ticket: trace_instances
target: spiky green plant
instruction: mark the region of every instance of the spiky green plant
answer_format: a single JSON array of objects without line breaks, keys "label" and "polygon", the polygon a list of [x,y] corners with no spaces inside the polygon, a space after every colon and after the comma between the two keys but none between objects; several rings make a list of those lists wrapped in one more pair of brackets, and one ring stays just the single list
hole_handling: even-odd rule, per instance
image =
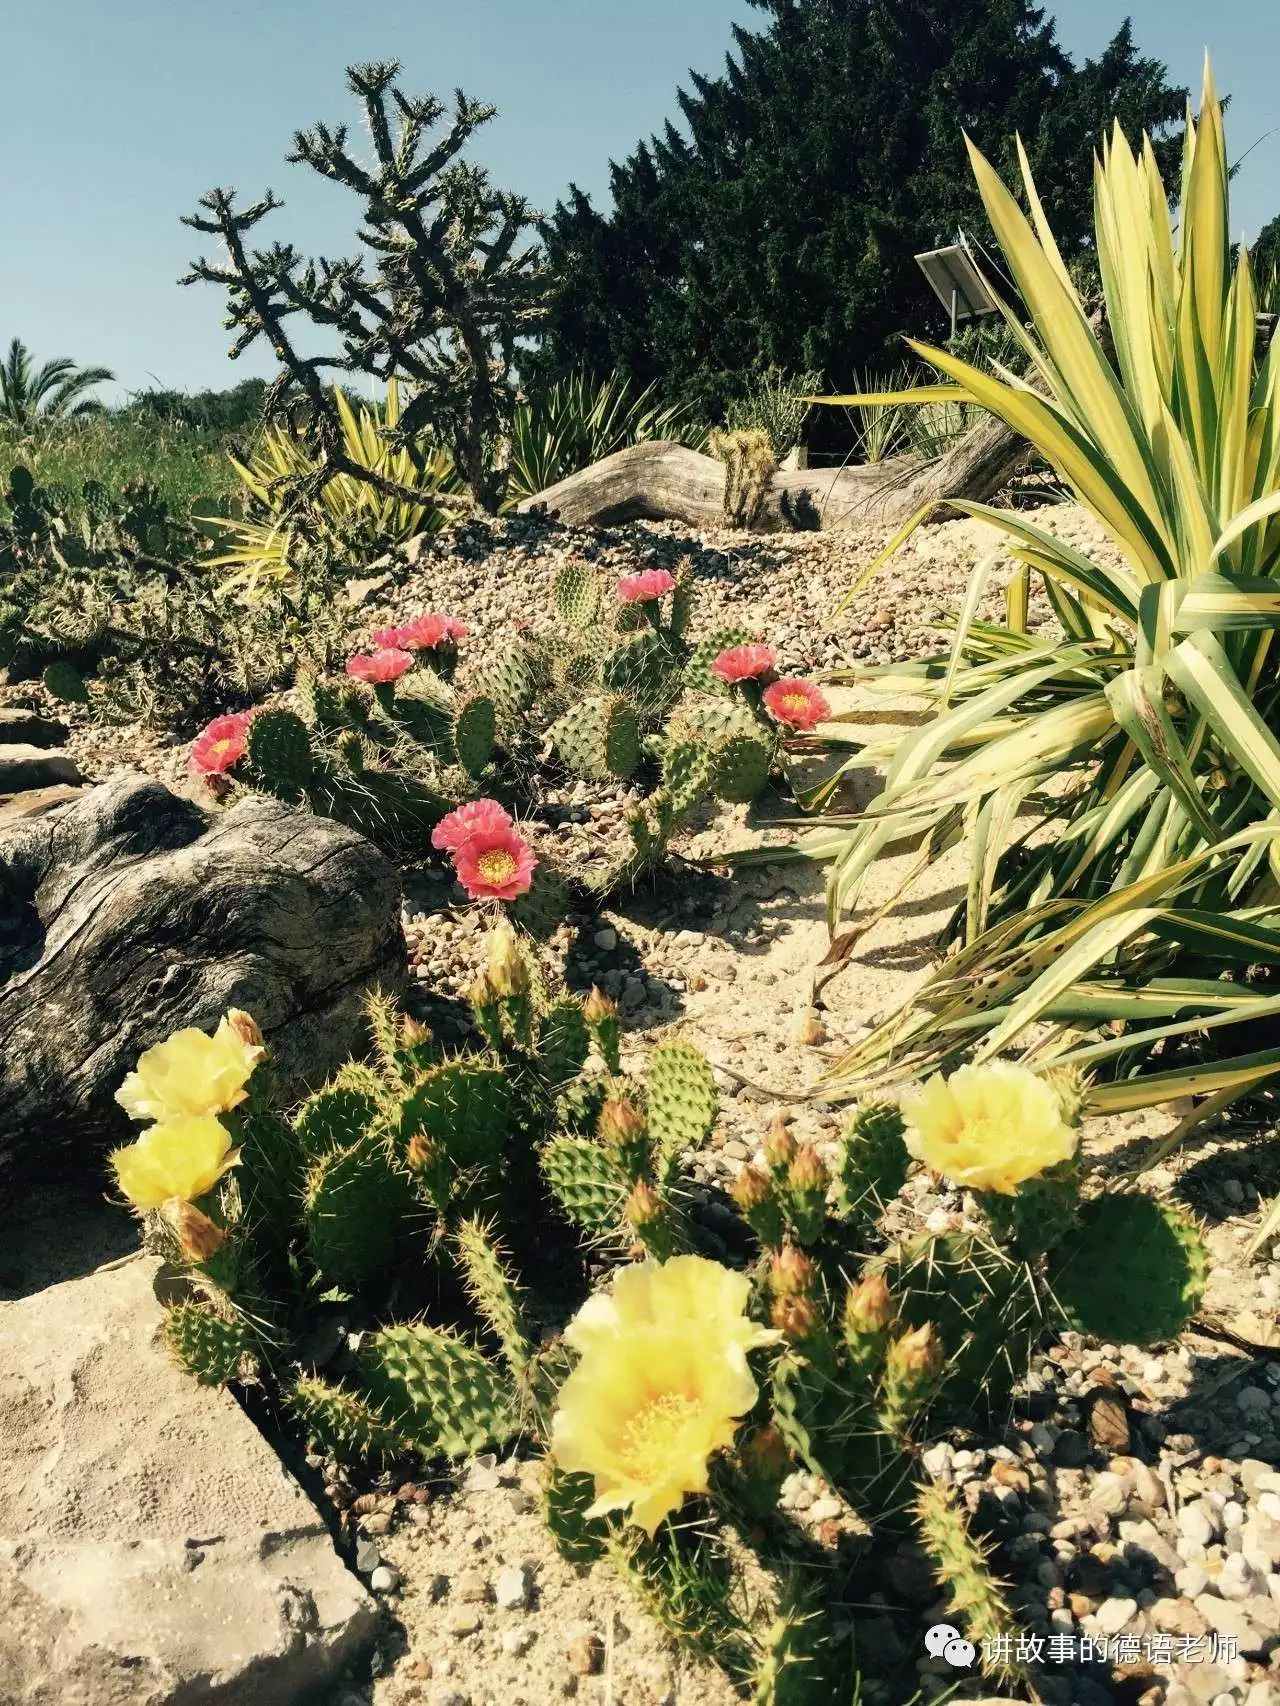
[{"label": "spiky green plant", "polygon": [[629,445],[658,440],[674,440],[701,449],[707,435],[688,405],[661,403],[654,384],[637,391],[629,381],[615,374],[598,382],[583,374],[574,374],[537,386],[517,403],[513,418],[508,506],[535,495],[580,470]]},{"label": "spiky green plant", "polygon": [[[833,926],[856,906],[867,870],[892,841],[972,832],[968,899],[951,924],[955,950],[907,1008],[848,1051],[831,1074],[835,1089],[894,1085],[975,1052],[984,1060],[1026,1037],[1033,1062],[1066,1061],[1094,1072],[1093,1110],[1112,1113],[1191,1095],[1215,1109],[1280,1071],[1280,1051],[1250,1038],[1280,1002],[1267,981],[1250,993],[1230,974],[1280,956],[1280,918],[1275,901],[1280,762],[1272,654],[1280,607],[1280,343],[1256,354],[1256,292],[1247,252],[1232,245],[1223,119],[1207,66],[1200,116],[1187,124],[1181,205],[1174,228],[1149,141],[1135,151],[1117,128],[1096,167],[1097,246],[1110,343],[1091,322],[1055,244],[1024,158],[1027,215],[976,148],[970,151],[984,205],[1032,322],[1005,310],[1026,374],[981,369],[939,348],[913,346],[947,383],[916,396],[979,403],[1026,437],[1097,520],[1120,561],[1074,548],[1022,512],[963,502],[957,507],[998,527],[1018,565],[1003,626],[973,620],[990,559],[980,564],[956,624],[950,655],[889,673],[932,697],[936,714],[895,748],[885,788],[854,827],[818,835],[810,850],[835,860],[828,895]],[[1038,575],[1062,630],[1061,640],[1026,632],[1028,577]],[[1029,836],[1019,816],[1029,805],[1054,834]]]}]

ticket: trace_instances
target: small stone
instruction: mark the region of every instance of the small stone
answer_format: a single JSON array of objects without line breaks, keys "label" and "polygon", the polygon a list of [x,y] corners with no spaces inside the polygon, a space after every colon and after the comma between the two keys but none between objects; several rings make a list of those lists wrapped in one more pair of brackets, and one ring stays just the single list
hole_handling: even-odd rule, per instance
[{"label": "small stone", "polygon": [[507,1611],[521,1610],[528,1606],[532,1589],[531,1573],[525,1565],[508,1567],[500,1572],[494,1584],[494,1598],[499,1609]]},{"label": "small stone", "polygon": [[526,1625],[504,1631],[501,1638],[501,1645],[504,1652],[512,1656],[523,1656],[532,1646],[536,1638],[534,1631]]},{"label": "small stone", "polygon": [[1174,1574],[1174,1581],[1179,1593],[1189,1600],[1193,1600],[1209,1589],[1210,1579],[1208,1573],[1201,1564],[1194,1562],[1186,1564]]},{"label": "small stone", "polygon": [[1090,1454],[1090,1445],[1084,1434],[1076,1429],[1067,1428],[1063,1430],[1058,1436],[1053,1449],[1053,1459],[1056,1464],[1065,1467],[1080,1467],[1086,1462]]},{"label": "small stone", "polygon": [[381,1536],[387,1534],[391,1529],[393,1518],[390,1513],[382,1512],[374,1512],[361,1519],[361,1526],[365,1533],[374,1536]]},{"label": "small stone", "polygon": [[816,1499],[810,1507],[807,1514],[810,1522],[814,1524],[829,1520],[838,1519],[843,1513],[843,1507],[839,1500],[829,1497]]},{"label": "small stone", "polygon": [[575,1637],[568,1643],[567,1656],[571,1671],[577,1675],[597,1675],[602,1670],[605,1656],[604,1641],[597,1634],[583,1634]]},{"label": "small stone", "polygon": [[466,1603],[480,1603],[486,1601],[488,1590],[487,1581],[483,1572],[477,1569],[468,1569],[461,1572],[454,1584],[454,1593],[457,1599]]},{"label": "small stone", "polygon": [[618,941],[617,931],[610,927],[604,927],[594,933],[593,938],[594,945],[603,952],[611,952],[616,949]]},{"label": "small stone", "polygon": [[471,1706],[471,1701],[469,1696],[454,1688],[450,1687],[437,1691],[432,1697],[432,1706]]},{"label": "small stone", "polygon": [[381,1561],[380,1549],[370,1540],[361,1538],[357,1540],[355,1551],[355,1568],[359,1574],[368,1575],[377,1568]]},{"label": "small stone", "polygon": [[1196,1500],[1181,1506],[1177,1514],[1177,1524],[1184,1537],[1202,1547],[1212,1544],[1220,1532],[1220,1526],[1204,1500]]},{"label": "small stone", "polygon": [[371,1572],[369,1580],[371,1589],[376,1593],[392,1593],[399,1587],[401,1578],[398,1570],[386,1564],[381,1564]]},{"label": "small stone", "polygon": [[1138,1611],[1137,1601],[1131,1598],[1109,1598],[1102,1602],[1095,1614],[1098,1630],[1105,1635],[1118,1634]]},{"label": "small stone", "polygon": [[474,1611],[458,1611],[450,1616],[447,1623],[447,1632],[456,1638],[465,1637],[475,1633],[480,1627],[481,1621],[479,1614]]},{"label": "small stone", "polygon": [[1270,1412],[1271,1404],[1270,1396],[1261,1388],[1251,1385],[1247,1385],[1238,1392],[1236,1400],[1237,1407],[1245,1416],[1263,1416]]},{"label": "small stone", "polygon": [[1259,1650],[1263,1644],[1259,1633],[1240,1607],[1206,1592],[1194,1600],[1195,1609],[1201,1613],[1210,1629],[1236,1640],[1241,1653],[1245,1654]]}]

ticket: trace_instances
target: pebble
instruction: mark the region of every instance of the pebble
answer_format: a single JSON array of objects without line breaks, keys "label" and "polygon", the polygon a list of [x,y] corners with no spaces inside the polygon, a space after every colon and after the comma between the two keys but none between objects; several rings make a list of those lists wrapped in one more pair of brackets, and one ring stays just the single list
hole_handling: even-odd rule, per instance
[{"label": "pebble", "polygon": [[355,1551],[355,1568],[359,1574],[368,1575],[376,1569],[382,1560],[379,1548],[370,1540],[361,1538],[357,1540]]},{"label": "pebble", "polygon": [[1183,1505],[1178,1512],[1177,1521],[1180,1532],[1189,1540],[1202,1547],[1210,1545],[1221,1533],[1221,1527],[1204,1500],[1198,1500]]},{"label": "pebble", "polygon": [[1095,1614],[1095,1619],[1099,1632],[1108,1635],[1118,1634],[1138,1611],[1137,1601],[1131,1598],[1109,1598],[1100,1604]]},{"label": "pebble", "polygon": [[605,1649],[603,1640],[597,1634],[582,1634],[573,1638],[568,1644],[567,1655],[570,1670],[577,1675],[594,1675],[599,1673],[603,1667]]},{"label": "pebble", "polygon": [[536,1637],[534,1631],[527,1626],[521,1626],[503,1632],[501,1639],[502,1650],[512,1656],[523,1656],[534,1644]]},{"label": "pebble", "polygon": [[618,942],[617,932],[612,927],[605,927],[595,932],[592,939],[595,946],[603,952],[611,952],[616,949]]},{"label": "pebble", "polygon": [[392,1593],[399,1587],[401,1579],[399,1571],[390,1565],[381,1564],[370,1573],[370,1588],[376,1593]]},{"label": "pebble", "polygon": [[505,1568],[500,1572],[494,1584],[494,1598],[499,1609],[508,1611],[521,1610],[528,1606],[532,1591],[532,1576],[526,1565]]}]

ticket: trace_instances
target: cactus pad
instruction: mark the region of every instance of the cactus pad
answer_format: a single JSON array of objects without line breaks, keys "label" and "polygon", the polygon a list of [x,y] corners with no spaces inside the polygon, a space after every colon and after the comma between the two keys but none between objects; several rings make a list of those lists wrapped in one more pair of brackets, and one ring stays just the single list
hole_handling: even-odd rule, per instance
[{"label": "cactus pad", "polygon": [[430,1070],[420,1078],[402,1103],[399,1134],[402,1147],[418,1134],[440,1144],[457,1170],[494,1170],[502,1154],[512,1112],[510,1087],[504,1071],[473,1059],[460,1058]]},{"label": "cactus pad", "polygon": [[293,1119],[293,1129],[299,1148],[308,1159],[318,1159],[336,1148],[348,1148],[362,1139],[372,1126],[378,1114],[377,1100],[365,1090],[329,1086],[308,1098]]},{"label": "cactus pad", "polygon": [[474,694],[459,700],[452,722],[452,744],[457,763],[471,777],[478,777],[491,762],[496,738],[496,712],[493,700],[482,695]]},{"label": "cactus pad", "polygon": [[175,1357],[188,1374],[200,1384],[214,1386],[252,1378],[256,1371],[255,1338],[247,1323],[240,1317],[221,1313],[205,1302],[187,1300],[176,1303],[165,1313],[164,1336]]},{"label": "cactus pad", "polygon": [[1114,1193],[1083,1204],[1077,1232],[1053,1256],[1048,1280],[1055,1300],[1072,1327],[1105,1340],[1144,1346],[1177,1336],[1198,1307],[1203,1296],[1208,1264],[1207,1252],[1194,1222],[1182,1211],[1153,1197],[1136,1193]]},{"label": "cactus pad", "polygon": [[641,759],[640,737],[635,711],[626,698],[613,695],[590,698],[575,706],[550,727],[549,736],[563,762],[573,773],[590,780],[602,780],[608,777],[624,779],[633,774]]},{"label": "cactus pad", "polygon": [[332,1150],[315,1161],[307,1172],[303,1191],[302,1216],[308,1253],[320,1274],[331,1283],[353,1291],[389,1262],[394,1252],[399,1219],[408,1202],[406,1183],[391,1171],[384,1143],[367,1135],[348,1148]]},{"label": "cactus pad", "polygon": [[302,1376],[287,1395],[287,1406],[302,1426],[313,1448],[340,1461],[385,1461],[405,1455],[410,1448],[405,1438],[389,1423],[379,1408],[367,1397],[315,1377]]},{"label": "cactus pad", "polygon": [[554,600],[557,613],[568,626],[580,632],[587,632],[598,619],[601,605],[601,580],[598,570],[592,565],[576,558],[565,562],[558,571],[554,585]]},{"label": "cactus pad", "polygon": [[425,1456],[437,1452],[455,1458],[508,1442],[518,1432],[512,1390],[504,1375],[475,1348],[449,1333],[419,1323],[385,1328],[371,1336],[361,1353],[361,1370],[374,1402]]},{"label": "cactus pad", "polygon": [[906,1182],[910,1161],[903,1138],[904,1123],[898,1108],[891,1103],[867,1102],[856,1109],[843,1128],[841,1155],[835,1173],[836,1201],[840,1214],[860,1224],[877,1218]]},{"label": "cactus pad", "polygon": [[647,1084],[647,1101],[650,1132],[653,1139],[660,1179],[670,1179],[680,1150],[698,1148],[707,1140],[715,1122],[719,1102],[711,1067],[703,1055],[690,1044],[674,1039],[660,1044],[651,1055]]},{"label": "cactus pad", "polygon": [[750,802],[758,796],[767,784],[772,763],[771,746],[759,736],[731,735],[716,743],[712,749],[709,771],[710,788],[720,800],[732,803]]},{"label": "cactus pad", "polygon": [[712,664],[723,651],[757,641],[759,636],[750,630],[739,627],[729,627],[712,632],[694,646],[685,670],[685,682],[688,687],[699,692],[728,696],[731,688],[712,671]]},{"label": "cactus pad", "polygon": [[620,1227],[628,1182],[612,1158],[598,1143],[580,1137],[562,1136],[554,1139],[544,1146],[540,1156],[540,1164],[548,1186],[570,1220],[590,1234],[612,1233]]},{"label": "cactus pad", "polygon": [[309,733],[301,718],[290,711],[271,709],[260,711],[249,724],[247,738],[247,758],[255,779],[270,792],[287,801],[296,802],[302,798],[310,786],[314,776],[314,760]]}]

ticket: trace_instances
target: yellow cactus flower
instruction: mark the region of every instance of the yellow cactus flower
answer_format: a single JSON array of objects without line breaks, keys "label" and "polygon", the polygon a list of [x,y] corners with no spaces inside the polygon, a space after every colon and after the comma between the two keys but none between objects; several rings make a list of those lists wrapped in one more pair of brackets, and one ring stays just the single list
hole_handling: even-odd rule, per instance
[{"label": "yellow cactus flower", "polygon": [[620,1270],[610,1293],[598,1293],[586,1302],[566,1331],[565,1340],[581,1354],[581,1361],[562,1387],[552,1429],[552,1452],[562,1470],[592,1474],[597,1495],[589,1515],[630,1509],[631,1520],[652,1536],[665,1516],[678,1508],[686,1494],[706,1491],[712,1453],[732,1443],[739,1421],[757,1400],[757,1386],[745,1359],[749,1349],[775,1341],[777,1335],[751,1321],[745,1313],[750,1286],[746,1278],[704,1257],[680,1255],[664,1263],[649,1262]]},{"label": "yellow cactus flower", "polygon": [[173,1199],[190,1202],[207,1192],[238,1158],[239,1151],[233,1148],[231,1134],[218,1119],[210,1115],[179,1115],[151,1126],[134,1142],[113,1151],[109,1158],[121,1189],[138,1210],[156,1209]]},{"label": "yellow cactus flower", "polygon": [[997,1061],[961,1067],[947,1079],[937,1076],[902,1098],[901,1111],[905,1123],[904,1140],[910,1155],[964,1188],[1013,1196],[1024,1182],[1073,1157],[1078,1139],[1076,1130],[1064,1120],[1060,1099],[1053,1086],[1029,1069],[1010,1062]]},{"label": "yellow cactus flower", "polygon": [[231,1110],[246,1098],[248,1080],[265,1054],[256,1025],[237,1009],[230,1009],[212,1036],[192,1026],[175,1032],[167,1040],[145,1051],[118,1091],[115,1099],[133,1119],[165,1122],[180,1116],[207,1116]]}]

